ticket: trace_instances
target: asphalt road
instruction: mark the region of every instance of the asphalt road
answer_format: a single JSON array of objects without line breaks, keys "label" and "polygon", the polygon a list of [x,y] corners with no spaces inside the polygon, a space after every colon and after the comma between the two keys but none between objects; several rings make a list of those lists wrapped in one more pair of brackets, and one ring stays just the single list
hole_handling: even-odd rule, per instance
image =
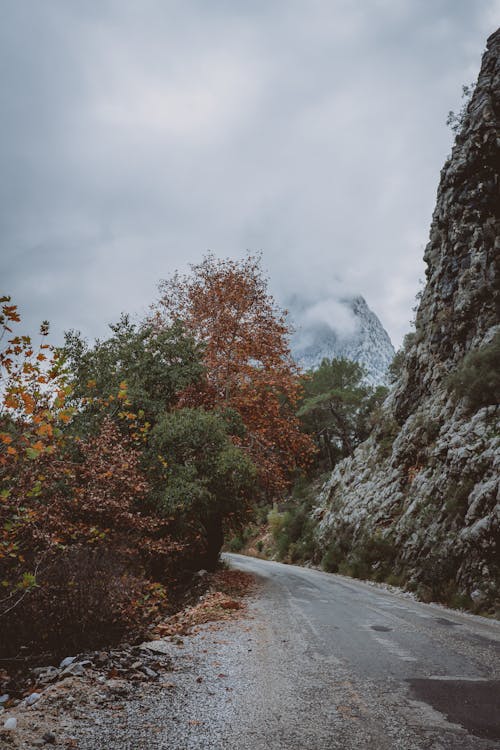
[{"label": "asphalt road", "polygon": [[235,555],[227,555],[230,565],[255,574],[259,582],[245,615],[234,622],[205,625],[197,635],[169,642],[173,665],[165,687],[150,682],[136,687],[118,712],[107,710],[94,703],[79,707],[81,719],[71,730],[82,750],[500,750],[500,623],[420,603],[406,596],[337,575]]},{"label": "asphalt road", "polygon": [[[235,555],[226,556],[232,566],[256,574],[263,583],[253,606],[254,623],[252,648],[239,676],[233,673],[236,691],[223,733],[228,747],[319,750],[371,748],[378,750],[500,748],[500,623],[421,603],[369,584],[313,570]],[[238,690],[238,679],[244,683]]]}]

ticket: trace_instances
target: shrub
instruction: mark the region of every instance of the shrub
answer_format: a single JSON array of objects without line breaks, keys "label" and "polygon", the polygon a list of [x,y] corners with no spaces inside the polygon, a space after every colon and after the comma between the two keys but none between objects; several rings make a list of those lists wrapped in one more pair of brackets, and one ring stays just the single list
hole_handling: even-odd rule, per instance
[{"label": "shrub", "polygon": [[2,616],[2,654],[7,657],[14,657],[22,645],[27,653],[49,652],[56,654],[65,654],[88,648],[96,648],[114,642],[132,627],[134,610],[144,587],[142,579],[131,572],[129,563],[124,556],[100,547],[74,546],[51,554],[44,562],[42,569],[15,606]]},{"label": "shrub", "polygon": [[465,398],[470,411],[475,411],[484,406],[500,403],[500,332],[498,332],[490,343],[485,345],[474,351],[469,352],[464,358],[454,373],[449,376],[447,382],[448,389],[458,398]]},{"label": "shrub", "polygon": [[416,339],[416,332],[411,332],[405,335],[401,348],[396,352],[392,361],[389,366],[388,370],[389,382],[394,383],[399,379],[404,369],[407,359],[408,354]]},{"label": "shrub", "polygon": [[395,420],[386,418],[380,422],[377,437],[380,452],[383,458],[387,458],[391,455],[393,444],[400,430],[399,426]]},{"label": "shrub", "polygon": [[386,580],[388,576],[394,576],[393,566],[397,551],[391,540],[384,536],[378,531],[372,536],[367,536],[352,550],[348,536],[339,536],[330,543],[323,556],[321,563],[322,568],[327,572],[336,572],[356,578],[374,578],[379,581]]},{"label": "shrub", "polygon": [[230,551],[236,553],[242,550],[244,546],[244,542],[241,535],[237,534],[231,538],[228,543],[228,547]]},{"label": "shrub", "polygon": [[451,608],[468,610],[473,608],[473,603],[468,594],[463,592],[459,592],[455,591],[450,593],[446,602]]},{"label": "shrub", "polygon": [[289,549],[289,553],[290,561],[294,563],[298,563],[306,561],[316,562],[316,544],[312,533],[308,528],[303,537],[296,541],[291,543]]},{"label": "shrub", "polygon": [[351,564],[351,572],[347,575],[350,575],[355,578],[362,579],[367,579],[371,577],[372,569],[368,562],[359,557],[354,557]]},{"label": "shrub", "polygon": [[459,562],[455,556],[449,552],[446,555],[438,550],[433,550],[422,556],[420,564],[420,571],[418,577],[419,584],[417,590],[417,595],[425,601],[450,601],[453,594],[456,593],[456,587],[455,580]]},{"label": "shrub", "polygon": [[373,536],[366,536],[364,543],[360,550],[363,560],[370,564],[381,563],[388,565],[392,564],[396,556],[397,552],[392,541],[387,537],[382,535],[381,531],[376,531]]},{"label": "shrub", "polygon": [[335,543],[336,542],[331,542],[324,554],[321,560],[321,566],[324,571],[327,572],[335,573],[339,571],[339,567],[344,557],[342,553]]},{"label": "shrub", "polygon": [[429,443],[433,443],[439,435],[441,428],[440,422],[436,420],[428,419],[425,426],[426,433],[427,439]]},{"label": "shrub", "polygon": [[456,484],[449,485],[446,497],[445,507],[448,515],[462,517],[466,514],[468,507],[468,499],[475,485],[475,481],[470,478],[463,478]]},{"label": "shrub", "polygon": [[292,562],[302,562],[307,560],[316,561],[316,547],[314,539],[314,533],[315,525],[310,516],[311,505],[311,497],[307,494],[305,498],[299,505],[290,504],[288,510],[283,514],[275,510],[271,511],[268,516],[269,527],[275,541],[278,559],[288,559]]},{"label": "shrub", "polygon": [[263,504],[259,504],[254,508],[255,518],[255,523],[260,526],[266,524],[268,521],[268,516],[271,509],[270,505]]},{"label": "shrub", "polygon": [[388,374],[389,382],[392,384],[396,382],[402,374],[404,366],[406,359],[406,353],[401,347],[395,354],[393,359],[390,364],[388,368]]},{"label": "shrub", "polygon": [[268,519],[269,529],[274,539],[276,539],[282,530],[285,522],[285,514],[279,512],[276,508],[272,508],[268,514]]},{"label": "shrub", "polygon": [[353,568],[351,564],[347,561],[345,560],[339,564],[338,568],[338,572],[342,575],[353,577]]},{"label": "shrub", "polygon": [[390,573],[385,579],[385,582],[390,585],[398,587],[401,587],[404,583],[404,576],[401,574]]},{"label": "shrub", "polygon": [[466,119],[468,109],[475,87],[474,83],[467,85],[462,85],[462,97],[463,101],[460,110],[457,112],[450,110],[447,117],[446,124],[452,130],[455,135],[459,134],[462,129]]}]

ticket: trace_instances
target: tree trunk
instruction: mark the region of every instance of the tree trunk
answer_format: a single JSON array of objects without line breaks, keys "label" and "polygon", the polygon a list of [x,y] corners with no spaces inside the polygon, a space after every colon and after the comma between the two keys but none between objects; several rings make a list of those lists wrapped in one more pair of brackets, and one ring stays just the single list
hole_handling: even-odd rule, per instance
[{"label": "tree trunk", "polygon": [[220,551],[224,542],[224,538],[222,524],[222,517],[218,514],[214,514],[208,518],[204,525],[206,530],[207,540],[206,552],[204,558],[204,564],[206,569],[210,571],[215,569],[219,559]]}]

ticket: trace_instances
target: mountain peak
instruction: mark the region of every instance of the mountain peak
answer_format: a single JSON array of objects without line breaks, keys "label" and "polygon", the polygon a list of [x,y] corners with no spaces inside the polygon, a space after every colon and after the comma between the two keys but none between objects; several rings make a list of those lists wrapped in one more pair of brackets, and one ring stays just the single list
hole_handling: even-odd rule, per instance
[{"label": "mountain peak", "polygon": [[356,361],[366,369],[365,381],[371,385],[385,384],[387,379],[387,369],[394,356],[394,349],[389,336],[376,314],[371,310],[361,294],[338,299],[326,297],[314,300],[308,300],[295,296],[290,305],[292,319],[296,329],[292,339],[292,354],[300,366],[305,370],[317,368],[323,359],[344,358]]}]

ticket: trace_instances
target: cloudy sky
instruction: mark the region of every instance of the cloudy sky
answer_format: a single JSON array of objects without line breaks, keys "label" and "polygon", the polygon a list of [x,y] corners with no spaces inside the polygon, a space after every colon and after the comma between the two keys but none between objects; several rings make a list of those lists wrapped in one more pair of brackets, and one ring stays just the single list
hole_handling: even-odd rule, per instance
[{"label": "cloudy sky", "polygon": [[122,310],[141,314],[155,298],[157,281],[199,259],[208,248],[220,256],[242,256],[246,250],[262,250],[273,290],[282,301],[301,291],[310,299],[363,293],[397,345],[408,328],[419,278],[424,276],[423,255],[441,166],[451,147],[452,135],[445,123],[448,110],[460,108],[461,86],[475,80],[486,38],[500,21],[500,0],[69,0],[0,0],[0,236],[2,289],[18,302],[28,325],[50,318],[55,339],[67,328],[77,328],[89,336],[101,335]]}]

